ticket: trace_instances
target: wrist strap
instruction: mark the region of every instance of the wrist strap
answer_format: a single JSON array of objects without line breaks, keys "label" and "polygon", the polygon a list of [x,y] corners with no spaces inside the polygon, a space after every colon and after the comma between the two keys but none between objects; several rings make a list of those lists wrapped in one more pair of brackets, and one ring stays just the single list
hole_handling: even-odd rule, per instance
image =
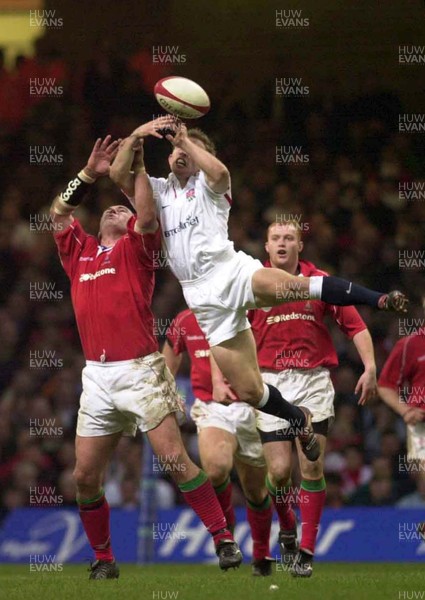
[{"label": "wrist strap", "polygon": [[83,169],[75,178],[68,182],[67,186],[63,192],[58,196],[58,209],[65,211],[61,214],[67,214],[79,206],[79,205],[91,186],[95,181],[95,179],[86,174]]},{"label": "wrist strap", "polygon": [[94,178],[88,175],[85,171],[85,169],[84,169],[80,171],[77,176],[85,183],[90,184],[94,183],[96,180],[96,178]]},{"label": "wrist strap", "polygon": [[66,205],[66,204],[61,201],[60,196],[58,196],[53,206],[53,212],[58,215],[62,216],[66,216],[70,214],[74,211],[74,207]]},{"label": "wrist strap", "polygon": [[68,182],[67,186],[63,192],[59,195],[54,203],[53,208],[54,213],[61,216],[66,216],[72,213],[77,208],[88,191],[89,187],[96,181],[96,179],[87,174],[83,168],[75,178]]}]

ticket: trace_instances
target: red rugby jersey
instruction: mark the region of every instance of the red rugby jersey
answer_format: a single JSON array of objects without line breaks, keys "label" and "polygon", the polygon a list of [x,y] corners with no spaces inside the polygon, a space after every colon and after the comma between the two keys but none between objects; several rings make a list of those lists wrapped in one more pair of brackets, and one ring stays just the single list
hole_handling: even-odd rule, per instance
[{"label": "red rugby jersey", "polygon": [[77,219],[65,230],[54,235],[63,267],[71,282],[71,296],[84,355],[87,360],[107,362],[127,360],[145,356],[158,350],[158,344],[153,332],[153,315],[150,308],[154,286],[153,252],[159,252],[161,245],[160,228],[153,234],[141,235],[134,231],[135,217],[131,217],[128,223],[128,231],[109,249],[102,249],[96,237],[87,234]]},{"label": "red rugby jersey", "polygon": [[[248,314],[256,341],[258,360],[260,368],[280,371],[291,368],[300,369],[312,369],[320,366],[331,368],[338,365],[338,358],[330,335],[324,320],[325,315],[330,315],[349,338],[367,328],[355,307],[351,306],[343,307],[327,304],[319,300],[308,300],[287,303],[274,307],[267,311],[260,309],[250,310]],[[299,262],[300,276],[327,275],[324,271],[317,269],[313,263],[302,260]],[[264,266],[270,267],[268,260]]]},{"label": "red rugby jersey", "polygon": [[425,337],[423,333],[417,333],[401,339],[396,343],[385,363],[378,381],[379,386],[386,387],[395,390],[401,395],[405,396],[407,403],[418,408],[425,410]]},{"label": "red rugby jersey", "polygon": [[175,354],[178,355],[186,351],[188,352],[191,362],[191,380],[194,396],[203,401],[207,402],[212,400],[212,387],[210,361],[209,359],[210,351],[209,345],[202,331],[199,326],[195,316],[190,310],[184,310],[177,315],[172,322],[166,333],[167,338]]}]

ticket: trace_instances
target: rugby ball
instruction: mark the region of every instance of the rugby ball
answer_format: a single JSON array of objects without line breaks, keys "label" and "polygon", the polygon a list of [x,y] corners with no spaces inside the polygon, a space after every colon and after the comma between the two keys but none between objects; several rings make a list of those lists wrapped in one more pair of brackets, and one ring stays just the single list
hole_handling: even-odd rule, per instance
[{"label": "rugby ball", "polygon": [[172,76],[161,79],[154,85],[154,92],[156,99],[163,109],[173,115],[183,119],[196,119],[205,115],[210,110],[210,101],[208,96],[201,86],[189,79],[177,76]]}]

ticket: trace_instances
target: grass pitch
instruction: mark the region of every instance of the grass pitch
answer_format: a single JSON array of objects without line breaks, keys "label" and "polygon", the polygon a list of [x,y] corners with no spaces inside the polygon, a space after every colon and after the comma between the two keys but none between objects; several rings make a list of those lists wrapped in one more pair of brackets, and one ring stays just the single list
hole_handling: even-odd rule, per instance
[{"label": "grass pitch", "polygon": [[[116,599],[133,600],[256,600],[284,598],[288,600],[331,600],[335,599],[354,600],[397,600],[405,598],[425,598],[425,583],[422,564],[380,563],[376,564],[350,563],[316,563],[311,579],[294,579],[286,572],[277,572],[266,578],[253,578],[249,566],[245,565],[236,571],[221,572],[217,566],[193,565],[157,565],[141,567],[127,564],[120,565],[121,574],[119,580],[103,581],[89,581],[85,565],[65,565],[62,572],[39,573],[29,572],[29,566],[0,566],[0,598],[15,600],[108,600]],[[270,591],[270,585],[277,585],[279,589]]]}]

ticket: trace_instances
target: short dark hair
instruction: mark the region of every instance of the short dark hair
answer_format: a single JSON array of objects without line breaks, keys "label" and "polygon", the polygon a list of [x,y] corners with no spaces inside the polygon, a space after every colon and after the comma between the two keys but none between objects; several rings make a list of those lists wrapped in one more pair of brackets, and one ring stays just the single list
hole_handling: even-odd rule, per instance
[{"label": "short dark hair", "polygon": [[196,139],[202,142],[208,152],[215,156],[216,154],[216,148],[214,143],[208,135],[199,128],[192,128],[188,130],[188,136],[191,138]]}]

